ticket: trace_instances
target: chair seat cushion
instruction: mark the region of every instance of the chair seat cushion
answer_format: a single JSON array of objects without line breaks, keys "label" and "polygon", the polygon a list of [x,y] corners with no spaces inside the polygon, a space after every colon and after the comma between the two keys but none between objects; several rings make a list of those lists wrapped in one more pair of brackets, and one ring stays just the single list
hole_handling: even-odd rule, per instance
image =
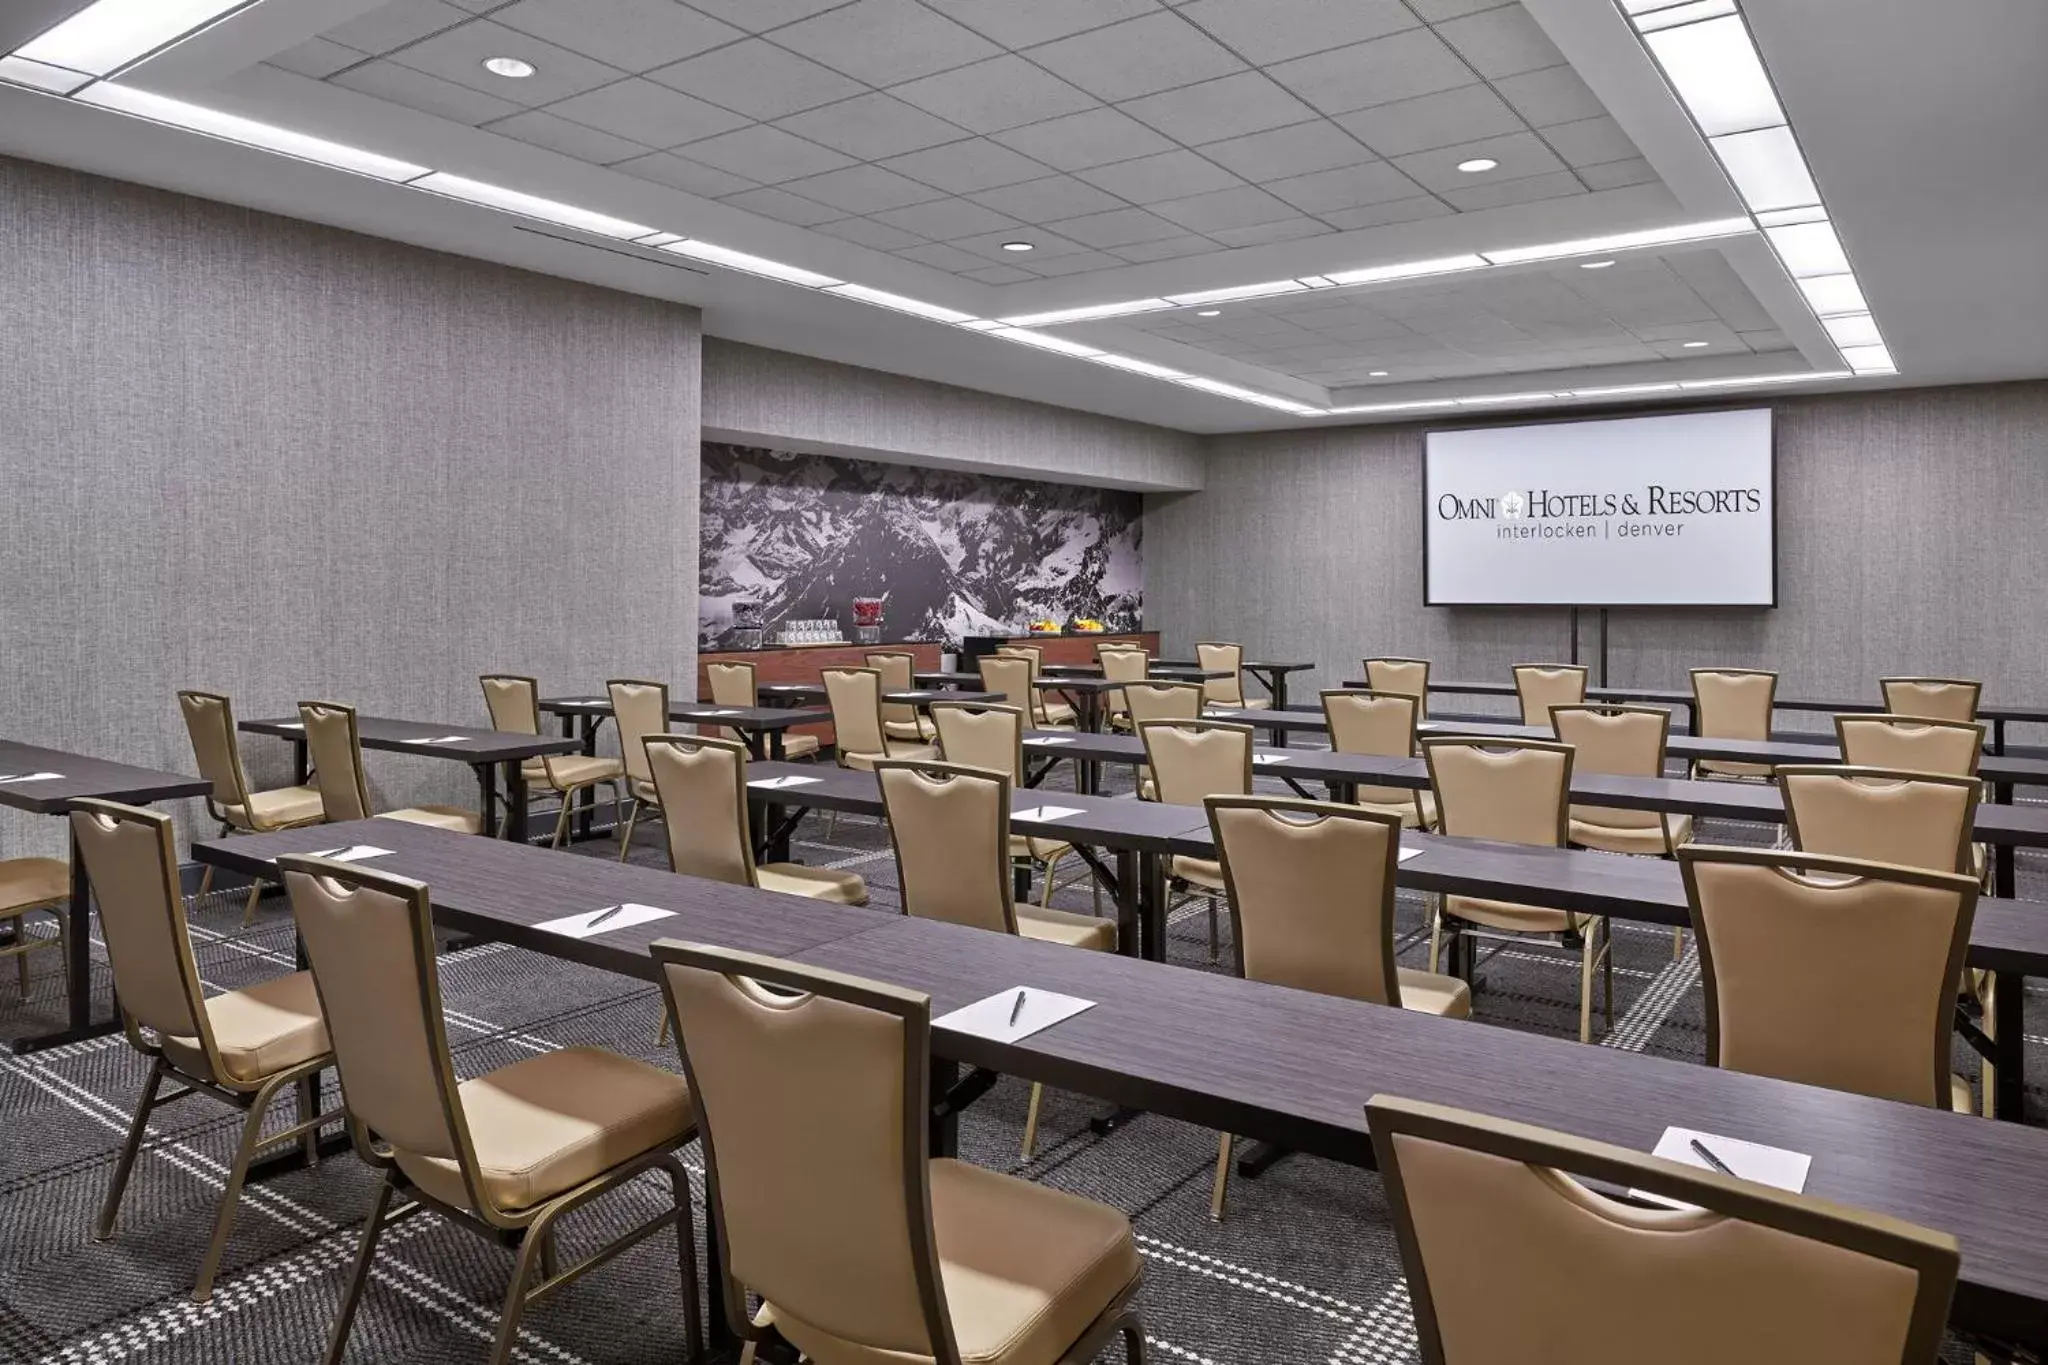
[{"label": "chair seat cushion", "polygon": [[1591,922],[1592,917],[1563,911],[1459,896],[1446,896],[1443,903],[1444,914],[1448,917],[1491,928],[1524,933],[1559,933],[1582,928]]},{"label": "chair seat cushion", "polygon": [[1009,838],[1009,857],[1014,858],[1028,858],[1040,863],[1049,864],[1065,857],[1073,851],[1072,845],[1062,842],[1013,834]]},{"label": "chair seat cushion", "polygon": [[467,834],[481,833],[482,821],[480,814],[462,808],[447,806],[432,805],[398,809],[380,813],[375,817],[421,824]]},{"label": "chair seat cushion", "polygon": [[859,874],[790,863],[772,863],[756,867],[757,881],[760,889],[847,905],[866,905],[868,898],[865,883]]},{"label": "chair seat cushion", "polygon": [[[527,1210],[646,1153],[675,1146],[693,1128],[695,1112],[683,1077],[641,1061],[596,1048],[570,1047],[529,1057],[460,1084],[459,1093],[486,1197],[501,1211]],[[469,1207],[457,1162],[400,1152],[397,1158],[403,1172],[430,1195],[459,1207]]]},{"label": "chair seat cushion", "polygon": [[68,902],[70,891],[70,868],[64,860],[39,857],[22,857],[0,860],[0,914]]},{"label": "chair seat cushion", "polygon": [[324,818],[324,808],[318,787],[308,785],[274,789],[249,793],[248,808],[238,804],[223,805],[222,812],[231,826],[246,829],[269,829],[322,822]]},{"label": "chair seat cushion", "polygon": [[1965,1114],[1976,1114],[1975,1098],[1969,1081],[1959,1074],[1951,1073],[1950,1082],[1950,1107],[1953,1112]]},{"label": "chair seat cushion", "polygon": [[[1369,812],[1401,818],[1404,828],[1418,828],[1417,793],[1390,788],[1361,788],[1356,805]],[[1427,791],[1420,791],[1420,827],[1433,829],[1437,822],[1437,809],[1434,793]]]},{"label": "chair seat cushion", "polygon": [[[1057,1365],[1094,1321],[1139,1280],[1140,1264],[1128,1219],[1118,1210],[1072,1194],[953,1160],[937,1159],[929,1164],[934,1243],[958,1352],[964,1365]],[[812,1360],[863,1365],[909,1365],[920,1358],[836,1338],[771,1305],[768,1312],[780,1334]]]},{"label": "chair seat cushion", "polygon": [[1724,760],[1701,759],[1696,761],[1695,768],[1700,775],[1751,780],[1770,780],[1773,776],[1773,769],[1768,765],[1755,764]]},{"label": "chair seat cushion", "polygon": [[[1611,815],[1636,813],[1572,806],[1568,823],[1568,840],[1575,846],[1612,853],[1663,856],[1667,851],[1663,827],[1653,822],[1645,825],[1607,823]],[[1692,817],[1683,814],[1668,817],[1671,846],[1689,842],[1693,832]]]},{"label": "chair seat cushion", "polygon": [[617,758],[582,755],[565,755],[552,758],[552,776],[548,763],[535,759],[522,765],[522,778],[530,784],[550,787],[559,791],[566,791],[621,777],[624,764]]},{"label": "chair seat cushion", "polygon": [[884,732],[888,738],[916,743],[931,741],[936,738],[936,732],[930,723],[920,718],[905,720],[885,720],[883,724]]},{"label": "chair seat cushion", "polygon": [[821,749],[821,741],[817,735],[789,732],[784,735],[783,742],[784,757],[792,759],[816,754]]},{"label": "chair seat cushion", "polygon": [[939,750],[934,745],[908,744],[897,744],[891,746],[886,754],[872,753],[841,752],[839,756],[841,763],[846,767],[872,772],[874,762],[883,758],[919,761],[936,761],[939,757]]},{"label": "chair seat cushion", "polygon": [[1460,1019],[1469,1018],[1471,1013],[1470,991],[1467,983],[1454,976],[1401,967],[1397,971],[1402,1007],[1407,1010]]},{"label": "chair seat cushion", "polygon": [[1169,872],[1171,877],[1209,890],[1224,891],[1226,887],[1221,862],[1178,855],[1171,857]]},{"label": "chair seat cushion", "polygon": [[[330,1053],[330,1044],[311,973],[301,972],[208,998],[204,1004],[224,1073],[218,1080],[250,1085]],[[175,1064],[202,1077],[207,1074],[205,1060],[196,1039],[164,1039],[165,1052]]]},{"label": "chair seat cushion", "polygon": [[1052,726],[1068,727],[1076,723],[1077,712],[1072,705],[1061,702],[1046,701],[1043,706],[1043,722]]},{"label": "chair seat cushion", "polygon": [[1097,951],[1113,952],[1116,948],[1116,925],[1114,921],[1047,908],[1021,904],[1016,907],[1018,933],[1021,937]]}]

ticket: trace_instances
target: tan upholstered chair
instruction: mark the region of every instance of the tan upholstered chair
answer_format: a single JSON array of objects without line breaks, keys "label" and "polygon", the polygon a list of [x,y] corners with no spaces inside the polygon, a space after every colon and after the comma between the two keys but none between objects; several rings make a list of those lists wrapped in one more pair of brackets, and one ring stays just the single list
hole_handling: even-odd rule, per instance
[{"label": "tan upholstered chair", "polygon": [[[1573,749],[1568,745],[1547,741],[1447,736],[1423,738],[1421,744],[1438,802],[1440,832],[1444,835],[1550,847],[1567,845]],[[1520,941],[1554,936],[1580,954],[1579,1033],[1581,1042],[1591,1041],[1592,980],[1596,967],[1602,968],[1605,1015],[1612,1026],[1612,963],[1607,925],[1603,917],[1460,896],[1440,896],[1432,923],[1430,971],[1437,971],[1444,933]]]},{"label": "tan upholstered chair", "polygon": [[[1254,770],[1252,729],[1245,725],[1200,720],[1192,721],[1140,721],[1138,726],[1153,790],[1148,799],[1176,805],[1199,806],[1211,795],[1250,795]],[[1218,902],[1227,890],[1220,862],[1174,854],[1168,864],[1169,883],[1202,897],[1207,905],[1210,962],[1218,960]],[[1169,919],[1175,906],[1168,904]]]},{"label": "tan upholstered chair", "polygon": [[[624,767],[621,760],[600,756],[576,754],[543,756],[523,762],[519,774],[530,790],[552,793],[561,801],[551,847],[559,848],[566,836],[577,792],[585,793],[590,807],[596,807],[596,789],[602,785],[610,790],[615,812],[623,802]],[[540,735],[539,683],[534,678],[517,675],[484,675],[479,678],[494,730],[510,733]]]},{"label": "tan upholstered chair", "polygon": [[1144,1336],[1134,1301],[1142,1274],[1129,1220],[1117,1209],[958,1161],[929,1157],[930,999],[896,987],[746,953],[666,941],[652,947],[691,1086],[699,1101],[708,1208],[717,1224],[726,1315],[747,1341],[743,1361],[771,1343],[779,1360],[798,1352],[821,1365],[1084,1365],[1121,1334],[1130,1365],[1144,1360]]},{"label": "tan upholstered chair", "polygon": [[[1419,704],[1412,694],[1386,693],[1362,689],[1330,689],[1320,693],[1332,750],[1338,753],[1400,758],[1415,756]],[[1433,829],[1437,816],[1433,793],[1421,789],[1360,785],[1356,793],[1357,804],[1366,810],[1399,818],[1407,828]]]},{"label": "tan upholstered chair", "polygon": [[[664,1228],[674,1227],[678,1243],[687,1357],[700,1349],[693,1225],[688,1174],[671,1150],[695,1135],[695,1115],[687,1082],[672,1072],[601,1049],[577,1045],[535,1054],[468,1080],[459,1079],[446,1040],[428,890],[421,883],[319,858],[291,855],[278,859],[329,1029],[357,1156],[381,1174],[324,1361],[339,1365],[385,1228],[426,1209],[518,1252],[490,1360],[495,1365],[511,1359],[525,1308]],[[670,1206],[563,1271],[556,1264],[556,1220],[654,1169],[669,1177]]]},{"label": "tan upholstered chair", "polygon": [[1983,747],[1985,728],[1982,724],[1885,714],[1844,714],[1835,716],[1835,728],[1844,763],[1854,766],[1971,776],[1977,775]]},{"label": "tan upholstered chair", "polygon": [[1014,670],[997,669],[997,675],[1004,679],[1005,686],[997,687],[989,685],[990,670],[983,668],[984,690],[1005,692],[1007,703],[1027,707],[1037,728],[1073,728],[1077,722],[1077,714],[1073,706],[1052,696],[1036,685],[1042,674],[1042,650],[1039,646],[1018,645],[999,648],[993,657],[1026,661],[1026,685],[1020,688],[1014,681]]},{"label": "tan upholstered chair", "polygon": [[1212,705],[1248,709],[1259,709],[1271,706],[1268,698],[1248,698],[1244,692],[1242,668],[1243,647],[1234,643],[1203,643],[1196,646],[1197,663],[1202,670],[1228,670],[1229,677],[1204,681],[1206,703]]},{"label": "tan upholstered chair", "polygon": [[[750,662],[707,662],[705,669],[712,704],[717,707],[755,709],[760,705],[755,665]],[[815,758],[823,746],[817,734],[799,733],[793,730],[784,733],[782,754],[786,759]],[[745,742],[746,736],[740,731],[727,727],[718,727],[721,737]]]},{"label": "tan upholstered chair", "polygon": [[1366,686],[1370,691],[1410,696],[1416,700],[1418,720],[1426,716],[1430,660],[1382,657],[1363,659]]},{"label": "tan upholstered chair", "polygon": [[788,863],[755,864],[747,798],[747,749],[739,741],[684,734],[645,736],[646,755],[663,813],[671,866],[676,873],[847,905],[867,904],[864,880],[855,873]]},{"label": "tan upholstered chair", "polygon": [[1794,847],[1802,851],[1981,876],[1981,862],[1974,856],[1971,838],[1981,785],[1970,778],[1905,770],[1829,765],[1784,765],[1775,770]]},{"label": "tan upholstered chair", "polygon": [[1881,693],[1887,713],[1965,722],[1976,722],[1982,684],[1973,680],[1918,677],[1893,677],[1880,680]]},{"label": "tan upholstered chair", "polygon": [[[1228,889],[1239,973],[1251,980],[1453,1018],[1470,1017],[1470,988],[1457,978],[1398,967],[1394,947],[1394,909],[1402,823],[1399,816],[1342,804],[1253,796],[1211,796],[1204,802]],[[1212,1190],[1212,1218],[1222,1217],[1228,1184],[1232,1138],[1221,1134]]]},{"label": "tan upholstered chair", "polygon": [[[1770,739],[1778,674],[1763,670],[1727,668],[1698,668],[1690,671],[1694,705],[1694,732],[1698,737],[1762,742]],[[1726,760],[1700,759],[1692,763],[1692,776],[1768,780],[1772,771],[1769,765]]]},{"label": "tan upholstered chair", "polygon": [[1967,1112],[1973,1108],[1968,1083],[1950,1071],[1951,1014],[1979,887],[1968,875],[1801,852],[1688,845],[1679,851],[1705,982],[1708,1064],[1900,1101]]},{"label": "tan upholstered chair", "polygon": [[[1192,721],[1201,719],[1204,705],[1204,686],[1197,681],[1155,679],[1129,685],[1121,689],[1129,715],[1129,724],[1133,731],[1147,721]],[[1141,799],[1154,800],[1156,796],[1149,766],[1138,769],[1137,790]]]},{"label": "tan upholstered chair", "polygon": [[[1013,793],[1025,789],[1026,775],[1023,745],[1024,713],[1016,707],[961,703],[933,703],[930,713],[937,732],[940,756],[945,762],[1006,773],[1010,779]],[[1010,859],[1036,865],[1042,876],[1041,906],[1048,906],[1055,886],[1055,869],[1060,862],[1076,854],[1073,846],[1065,842],[1013,834],[1009,838]],[[1100,885],[1085,866],[1078,880],[1086,879],[1094,889],[1095,914],[1101,914]]]},{"label": "tan upholstered chair", "polygon": [[643,809],[650,808],[660,814],[661,806],[643,742],[647,736],[668,732],[669,689],[664,682],[615,678],[607,682],[607,691],[621,747],[621,758],[632,805],[620,835],[618,861],[625,861],[630,850],[631,840]]},{"label": "tan upholstered chair", "polygon": [[[194,1300],[207,1302],[219,1270],[250,1163],[259,1151],[283,1142],[302,1141],[309,1165],[317,1159],[318,1128],[342,1118],[339,1111],[316,1115],[318,1072],[331,1061],[329,1042],[311,977],[302,972],[206,998],[188,937],[172,821],[164,813],[96,800],[74,801],[70,822],[97,904],[126,1037],[151,1063],[93,1235],[102,1242],[112,1237],[124,1190],[155,1109],[189,1094],[203,1094],[244,1111],[245,1117],[194,1288]],[[265,1136],[263,1128],[274,1101],[289,1089],[298,1103],[294,1123]],[[164,1092],[165,1082],[175,1078],[183,1087]]]},{"label": "tan upholstered chair", "polygon": [[1146,652],[1142,644],[1133,640],[1095,640],[1093,648],[1099,663],[1110,653],[1135,651]]},{"label": "tan upholstered chair", "polygon": [[[904,913],[1093,951],[1114,952],[1117,945],[1115,922],[1047,908],[1016,904],[1010,870],[1011,780],[1002,769],[982,769],[951,763],[882,760],[875,765],[898,869]],[[1023,1155],[1028,1160],[1034,1151],[1041,1087],[1033,1085],[1023,1141]]]},{"label": "tan upholstered chair", "polygon": [[[12,924],[13,940],[0,948],[0,958],[11,956],[16,959],[19,991],[24,1002],[29,994],[31,953],[55,948],[59,964],[67,961],[70,867],[63,860],[41,857],[20,857],[0,860],[0,924]],[[28,915],[47,911],[55,919],[56,937],[46,938],[27,932]]]},{"label": "tan upholstered chair", "polygon": [[[1122,647],[1114,649],[1102,648],[1098,655],[1106,681],[1126,683],[1146,681],[1149,675],[1150,656],[1143,648]],[[1125,689],[1119,689],[1108,693],[1103,698],[1109,722],[1113,727],[1128,728],[1131,722]]]},{"label": "tan upholstered chair", "polygon": [[[917,743],[931,743],[936,737],[932,724],[912,704],[884,702],[882,708],[884,730],[889,738]],[[915,656],[908,651],[869,652],[864,657],[865,665],[879,672],[881,689],[885,692],[912,691],[915,687]]]},{"label": "tan upholstered chair", "polygon": [[[1574,1136],[1440,1106],[1381,1095],[1366,1103],[1366,1116],[1400,1247],[1424,1365],[1635,1365],[1647,1357],[1635,1326],[1659,1333],[1654,1355],[1661,1365],[1731,1365],[1735,1362],[1795,1361],[1813,1365],[1935,1365],[1960,1261],[1955,1238],[1874,1214]],[[1593,1186],[1646,1192],[1686,1207],[1648,1208],[1603,1194]],[[1583,1301],[1589,1284],[1619,1313],[1588,1312]]]},{"label": "tan upholstered chair", "polygon": [[1518,664],[1512,671],[1524,725],[1549,728],[1551,707],[1561,705],[1578,705],[1585,702],[1588,671],[1584,666],[1569,664]]},{"label": "tan upholstered chair", "polygon": [[[1663,708],[1631,705],[1588,704],[1552,708],[1553,731],[1559,740],[1575,747],[1574,769],[1578,772],[1652,778],[1663,777],[1670,716]],[[1573,804],[1569,812],[1568,837],[1573,846],[1618,854],[1670,857],[1676,846],[1692,839],[1693,821],[1691,815]],[[1673,929],[1673,960],[1683,955],[1684,929]]]},{"label": "tan upholstered chair", "polygon": [[[259,791],[250,790],[240,756],[237,730],[229,697],[224,695],[184,689],[177,696],[201,776],[212,785],[206,800],[207,813],[220,824],[223,835],[240,832],[260,833],[317,824],[324,819],[320,788],[310,784]],[[244,925],[252,920],[264,883],[253,881],[244,911]],[[206,865],[197,897],[203,902],[211,887],[214,866]]]},{"label": "tan upholstered chair", "polygon": [[457,806],[429,805],[374,812],[363,766],[356,708],[335,702],[300,702],[298,708],[327,822],[337,822],[375,818],[399,820],[469,834],[482,833],[482,816]]},{"label": "tan upholstered chair", "polygon": [[876,761],[884,758],[935,759],[936,747],[890,738],[883,716],[881,673],[872,668],[824,669],[823,677],[833,718],[837,762],[843,767],[870,771]]}]

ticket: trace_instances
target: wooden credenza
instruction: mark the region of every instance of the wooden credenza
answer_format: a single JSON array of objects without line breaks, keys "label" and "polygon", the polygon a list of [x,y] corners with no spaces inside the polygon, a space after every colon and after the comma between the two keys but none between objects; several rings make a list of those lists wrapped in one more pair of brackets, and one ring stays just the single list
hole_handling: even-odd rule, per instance
[{"label": "wooden credenza", "polygon": [[[914,657],[913,671],[936,671],[940,668],[942,645],[936,642],[894,642],[871,645],[856,644],[773,647],[758,650],[699,652],[696,697],[709,700],[711,694],[706,666],[713,663],[748,662],[755,666],[757,684],[802,682],[819,683],[826,668],[864,667],[869,652],[910,652]],[[794,728],[790,734],[816,734],[822,744],[832,744],[834,733],[829,723]]]},{"label": "wooden credenza", "polygon": [[1105,641],[1119,641],[1137,644],[1157,659],[1160,647],[1160,634],[1154,630],[1133,632],[1020,634],[1013,636],[967,636],[962,641],[960,668],[971,671],[975,667],[974,659],[1009,644],[1029,644],[1040,647],[1042,662],[1054,664],[1087,664],[1096,662],[1096,644]]}]

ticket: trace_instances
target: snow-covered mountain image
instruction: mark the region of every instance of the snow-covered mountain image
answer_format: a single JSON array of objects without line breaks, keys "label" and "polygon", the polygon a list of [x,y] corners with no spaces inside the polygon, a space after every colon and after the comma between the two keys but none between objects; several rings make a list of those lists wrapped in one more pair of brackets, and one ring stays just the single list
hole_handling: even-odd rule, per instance
[{"label": "snow-covered mountain image", "polygon": [[883,638],[958,641],[963,634],[1008,632],[1035,618],[1097,617],[1115,628],[1135,628],[1142,609],[1141,495],[1134,493],[708,443],[702,447],[700,645],[717,648],[732,627],[735,607],[754,606],[770,637],[785,618],[836,618],[850,629],[853,597],[888,595]]}]

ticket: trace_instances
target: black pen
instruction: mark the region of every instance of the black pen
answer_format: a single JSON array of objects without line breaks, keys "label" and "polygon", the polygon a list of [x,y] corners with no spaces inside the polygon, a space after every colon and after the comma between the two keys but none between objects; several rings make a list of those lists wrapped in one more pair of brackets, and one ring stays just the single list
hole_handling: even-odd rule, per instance
[{"label": "black pen", "polygon": [[586,929],[593,929],[624,909],[624,903],[603,909],[586,923]]},{"label": "black pen", "polygon": [[1741,1178],[1711,1150],[1695,1137],[1690,1142],[1692,1150],[1709,1164],[1711,1168],[1720,1173],[1735,1178]]},{"label": "black pen", "polygon": [[1015,1026],[1025,1002],[1026,991],[1020,987],[1009,1018],[1009,1026]]}]

